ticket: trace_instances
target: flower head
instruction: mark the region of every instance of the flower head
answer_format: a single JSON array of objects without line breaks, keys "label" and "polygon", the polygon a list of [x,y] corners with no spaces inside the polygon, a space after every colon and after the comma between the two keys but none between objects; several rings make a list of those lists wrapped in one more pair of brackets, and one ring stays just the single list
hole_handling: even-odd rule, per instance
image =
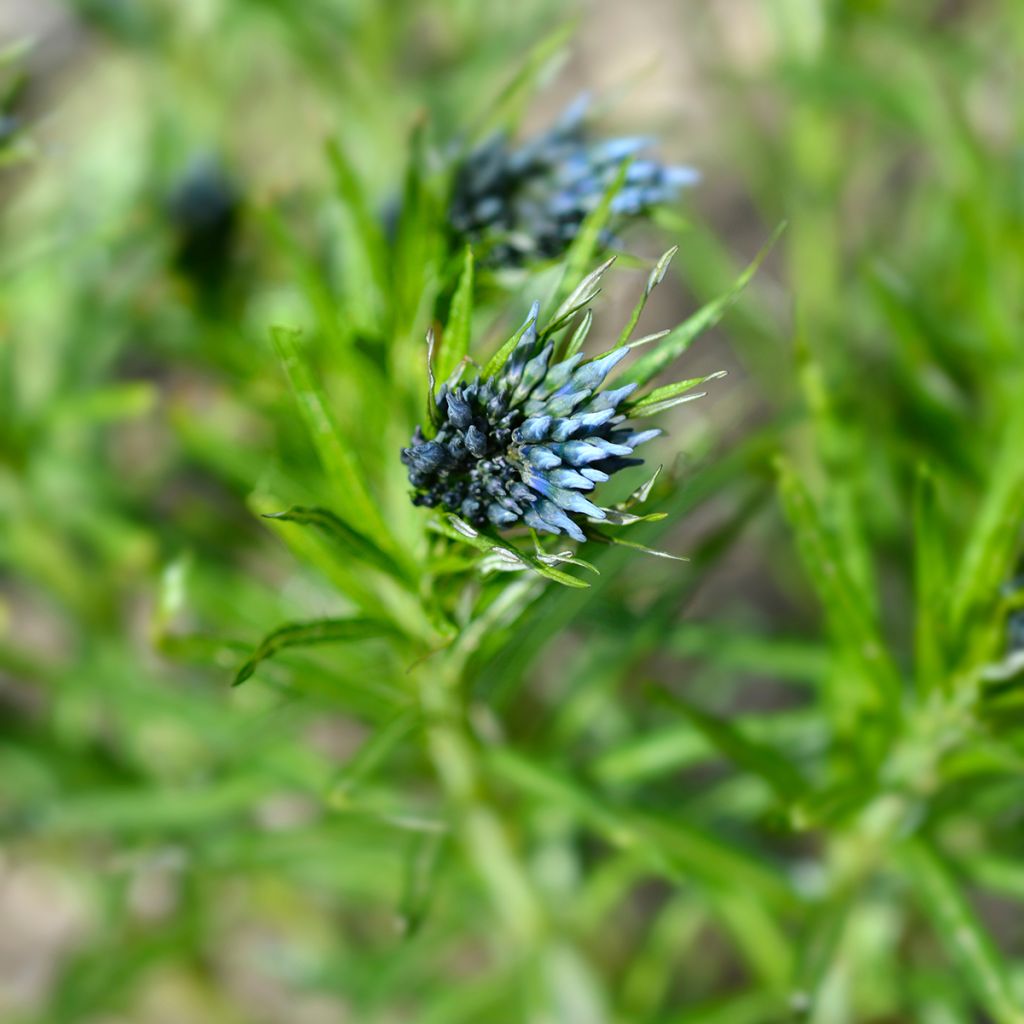
[{"label": "flower head", "polygon": [[216,290],[226,273],[239,221],[240,195],[235,185],[218,162],[208,157],[200,157],[193,161],[168,198],[167,210],[176,234],[177,251],[174,258],[179,269],[203,288]]},{"label": "flower head", "polygon": [[443,384],[435,397],[437,432],[428,440],[418,426],[410,446],[400,453],[414,489],[414,504],[445,508],[475,526],[509,527],[522,523],[538,531],[586,539],[577,517],[601,521],[615,514],[591,501],[589,493],[619,470],[643,461],[632,456],[638,446],[661,433],[658,429],[636,431],[625,424],[624,404],[638,385],[632,382],[610,390],[602,387],[607,375],[630,351],[625,345],[589,361],[579,352],[555,362],[555,343],[537,331],[539,305],[535,303],[504,366],[491,377],[479,375],[469,383]]},{"label": "flower head", "polygon": [[[505,135],[497,135],[471,153],[457,171],[449,214],[450,223],[461,240],[481,249],[492,266],[518,267],[532,260],[556,258],[568,248],[588,213],[596,208],[615,181],[624,162],[638,155],[651,144],[649,139],[628,137],[594,141],[588,137],[586,118],[587,98],[583,97],[567,110],[553,129],[518,148],[511,148]],[[692,168],[666,165],[650,159],[634,159],[611,206],[611,230],[663,203],[672,201],[682,187],[693,184],[699,176]],[[612,235],[605,233],[604,244],[613,243]]]}]

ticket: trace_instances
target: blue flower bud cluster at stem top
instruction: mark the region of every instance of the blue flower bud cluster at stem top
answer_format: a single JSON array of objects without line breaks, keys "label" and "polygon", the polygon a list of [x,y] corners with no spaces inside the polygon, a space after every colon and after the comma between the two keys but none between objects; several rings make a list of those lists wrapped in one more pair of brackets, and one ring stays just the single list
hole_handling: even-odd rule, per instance
[{"label": "blue flower bud cluster at stem top", "polygon": [[452,511],[475,526],[511,527],[518,524],[582,541],[586,538],[576,516],[602,521],[610,514],[586,496],[618,470],[643,462],[632,456],[636,447],[662,432],[656,429],[637,431],[623,425],[626,418],[620,407],[637,386],[633,383],[605,391],[601,387],[607,375],[629,351],[625,346],[586,362],[581,352],[553,364],[554,344],[540,340],[537,329],[538,304],[534,304],[508,361],[496,375],[451,387],[443,384],[436,396],[438,430],[430,440],[417,428],[410,446],[400,453],[414,490],[413,503]]},{"label": "blue flower bud cluster at stem top", "polygon": [[[494,267],[518,267],[532,261],[557,258],[570,246],[587,214],[596,208],[615,181],[625,160],[637,157],[652,141],[643,137],[623,137],[600,141],[588,138],[586,118],[587,100],[585,95],[568,109],[553,129],[518,148],[511,148],[505,135],[497,135],[470,154],[456,172],[448,220],[457,237],[482,252],[485,262]],[[643,215],[655,206],[673,201],[681,188],[695,183],[700,176],[690,167],[665,165],[650,159],[633,159],[620,190],[612,199],[610,227],[612,233],[630,219]],[[613,244],[614,236],[606,231],[602,243]]]}]

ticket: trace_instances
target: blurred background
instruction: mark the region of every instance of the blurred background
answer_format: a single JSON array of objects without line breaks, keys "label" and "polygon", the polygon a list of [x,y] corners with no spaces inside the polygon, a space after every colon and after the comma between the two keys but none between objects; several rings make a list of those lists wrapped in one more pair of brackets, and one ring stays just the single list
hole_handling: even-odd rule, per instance
[{"label": "blurred background", "polygon": [[[969,545],[974,512],[1001,486],[1018,496],[1006,434],[1024,381],[1024,7],[1012,1],[777,0],[474,3],[469,0],[5,0],[0,11],[0,993],[0,1021],[105,1024],[411,1022],[931,1022],[1018,1021],[1024,961],[1024,741],[1018,713],[971,721],[950,741],[948,719],[908,728],[895,782],[890,754],[852,749],[875,708],[857,696],[847,609],[801,563],[823,564],[798,500],[778,501],[773,458],[781,451],[799,471],[854,580],[874,595],[881,637],[897,673],[914,676],[918,466],[940,480],[941,529],[951,561]],[[662,158],[701,170],[683,204],[626,236],[626,249],[648,260],[679,243],[674,269],[643,315],[647,331],[671,326],[728,287],[783,220],[788,228],[741,299],[686,358],[686,376],[729,370],[706,399],[678,413],[654,455],[678,480],[658,546],[690,558],[683,566],[637,555],[612,562],[589,592],[552,587],[477,653],[468,678],[468,718],[487,753],[487,793],[551,917],[542,939],[508,936],[492,922],[471,870],[455,851],[420,739],[394,717],[408,701],[403,662],[383,645],[295,652],[238,690],[229,683],[249,651],[281,621],[332,613],[337,580],[313,558],[305,564],[253,512],[316,493],[318,475],[268,339],[272,323],[315,328],[335,274],[345,272],[348,231],[324,143],[339,138],[381,217],[402,188],[412,127],[425,122],[438,148],[462,137],[539,42],[564,25],[567,43],[524,107],[521,135],[545,129],[582,90],[601,100],[608,134],[650,134]],[[753,764],[755,741],[822,774],[874,780],[794,824]],[[922,897],[906,864],[848,808],[883,807],[891,794],[912,794],[912,824],[935,842],[949,868]],[[614,338],[648,271],[628,265],[607,287],[597,324]],[[343,409],[355,384],[323,354],[325,389]],[[984,935],[981,960],[945,942],[966,920]],[[638,843],[616,830],[647,812],[660,816]],[[410,520],[395,449],[392,515]],[[742,728],[723,747],[703,712]],[[687,714],[650,695],[654,682],[687,701]],[[1018,543],[1021,508],[1004,524],[1007,550]],[[950,878],[962,895],[930,917]],[[404,409],[396,432],[408,438],[416,416]]]}]

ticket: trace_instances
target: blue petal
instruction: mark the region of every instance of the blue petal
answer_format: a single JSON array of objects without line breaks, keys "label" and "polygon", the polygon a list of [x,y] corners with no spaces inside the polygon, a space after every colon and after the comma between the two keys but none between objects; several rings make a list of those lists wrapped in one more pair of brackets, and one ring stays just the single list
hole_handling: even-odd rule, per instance
[{"label": "blue petal", "polygon": [[602,509],[595,505],[577,491],[569,489],[554,487],[550,496],[557,505],[563,509],[585,515],[598,519],[606,519],[606,514]]},{"label": "blue petal", "polygon": [[592,395],[593,390],[589,388],[584,388],[568,394],[558,394],[544,401],[541,406],[546,414],[558,417],[566,416],[570,413],[579,405]]},{"label": "blue petal", "polygon": [[527,419],[515,432],[514,439],[519,442],[541,442],[549,437],[549,428],[552,422],[552,416],[539,416]]},{"label": "blue petal", "polygon": [[487,448],[487,436],[474,425],[470,425],[465,436],[466,447],[474,457],[481,458],[486,454]]},{"label": "blue petal", "polygon": [[509,510],[504,508],[496,502],[492,502],[487,509],[487,517],[493,524],[500,527],[510,525],[514,523],[518,520],[518,516]]},{"label": "blue petal", "polygon": [[575,371],[568,383],[555,394],[560,395],[569,390],[575,390],[581,388],[588,388],[593,390],[599,387],[609,373],[629,352],[629,348],[623,347],[584,364]]},{"label": "blue petal", "polygon": [[594,481],[576,470],[568,467],[563,466],[550,471],[545,475],[550,483],[563,488],[569,487],[589,491],[593,489],[595,485]]},{"label": "blue petal", "polygon": [[549,446],[550,450],[571,466],[579,466],[606,458],[608,453],[601,447],[583,440],[574,440],[561,444],[553,444]]},{"label": "blue petal", "polygon": [[445,396],[448,409],[448,417],[454,425],[460,429],[466,428],[470,423],[472,419],[472,410],[468,403],[461,398],[450,393]]},{"label": "blue petal", "polygon": [[638,387],[638,383],[633,382],[616,389],[600,392],[587,404],[588,411],[599,411],[610,408],[614,409]]},{"label": "blue petal", "polygon": [[578,541],[585,541],[585,536],[582,531],[557,505],[546,499],[541,499],[535,506],[524,514],[524,522],[536,529],[555,534],[563,532]]},{"label": "blue petal", "polygon": [[537,469],[543,470],[553,468],[561,464],[561,460],[558,454],[549,446],[535,445],[522,448],[521,453],[524,459]]}]

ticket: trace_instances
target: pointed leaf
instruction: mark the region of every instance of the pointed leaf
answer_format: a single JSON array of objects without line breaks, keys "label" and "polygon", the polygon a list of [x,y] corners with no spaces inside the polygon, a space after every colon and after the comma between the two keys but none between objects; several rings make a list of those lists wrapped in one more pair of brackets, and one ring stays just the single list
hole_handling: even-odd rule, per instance
[{"label": "pointed leaf", "polygon": [[285,625],[273,631],[264,638],[248,660],[239,669],[232,684],[236,687],[251,677],[260,663],[285,648],[354,641],[392,635],[395,629],[386,622],[370,619],[358,618],[354,619],[323,619]]},{"label": "pointed leaf", "polygon": [[647,383],[687,350],[695,339],[718,322],[750,281],[784,229],[784,223],[776,229],[770,239],[736,281],[730,290],[708,303],[677,327],[652,351],[639,360],[623,377],[623,382],[636,382],[642,385]]}]

